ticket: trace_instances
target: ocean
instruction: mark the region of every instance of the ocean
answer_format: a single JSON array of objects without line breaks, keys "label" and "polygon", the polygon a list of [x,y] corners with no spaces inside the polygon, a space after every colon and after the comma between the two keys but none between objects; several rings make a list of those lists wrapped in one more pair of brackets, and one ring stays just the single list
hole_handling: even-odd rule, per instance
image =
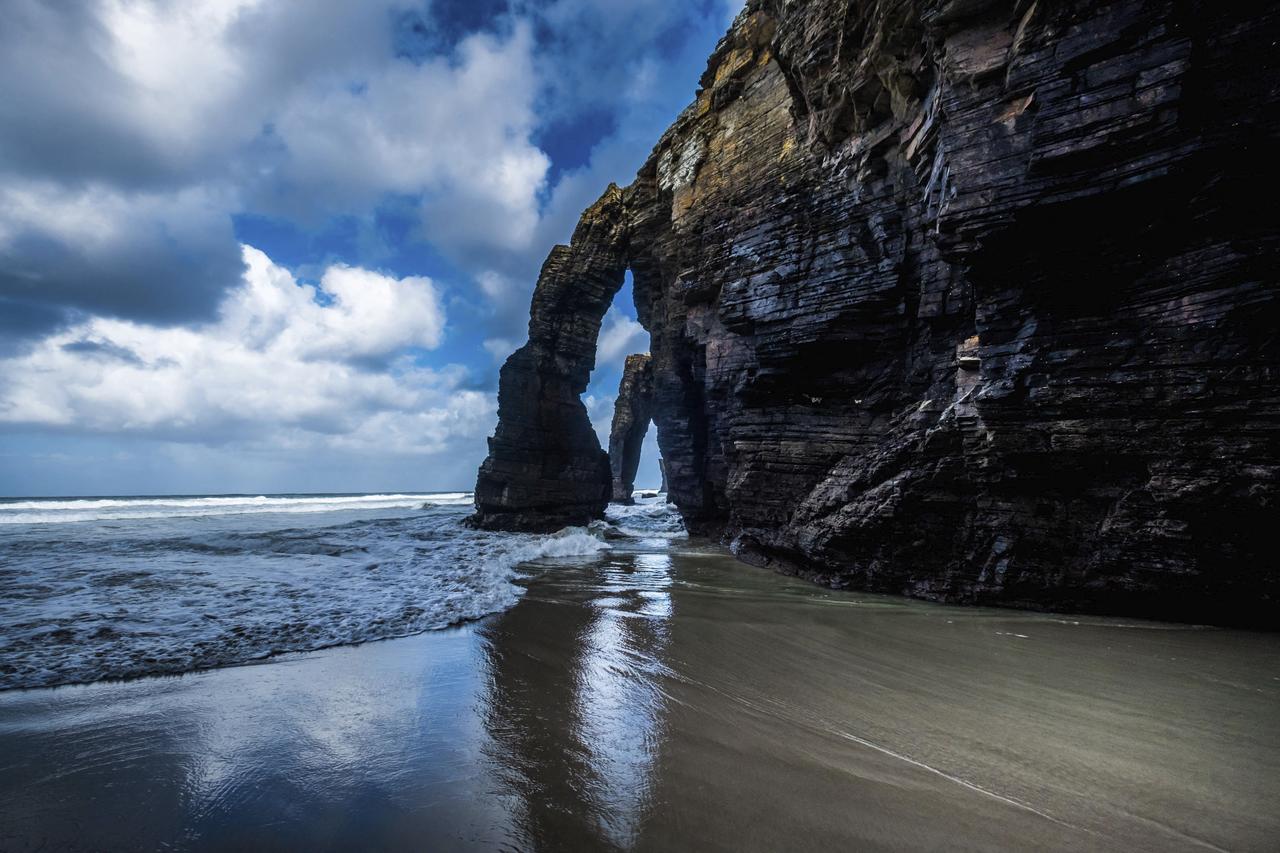
[{"label": "ocean", "polygon": [[227,495],[0,499],[0,689],[41,687],[194,671],[258,660],[273,655],[404,636],[461,623],[510,608],[522,593],[516,582],[521,565],[540,558],[588,555],[610,549],[610,538],[681,536],[679,517],[661,498],[640,499],[635,507],[611,507],[609,521],[545,536],[472,531],[462,523],[473,507],[470,493]]}]

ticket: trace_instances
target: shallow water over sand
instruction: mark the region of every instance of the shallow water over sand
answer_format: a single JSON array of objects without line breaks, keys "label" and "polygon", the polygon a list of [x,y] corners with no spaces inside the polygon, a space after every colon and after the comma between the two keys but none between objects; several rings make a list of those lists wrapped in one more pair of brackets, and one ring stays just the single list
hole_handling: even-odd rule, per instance
[{"label": "shallow water over sand", "polygon": [[1147,623],[954,608],[825,590],[736,563],[717,551],[678,540],[624,541],[600,556],[546,560],[515,607],[470,626],[193,675],[0,694],[0,850],[41,846],[324,849],[1006,849],[1269,850],[1280,841],[1280,636]]}]

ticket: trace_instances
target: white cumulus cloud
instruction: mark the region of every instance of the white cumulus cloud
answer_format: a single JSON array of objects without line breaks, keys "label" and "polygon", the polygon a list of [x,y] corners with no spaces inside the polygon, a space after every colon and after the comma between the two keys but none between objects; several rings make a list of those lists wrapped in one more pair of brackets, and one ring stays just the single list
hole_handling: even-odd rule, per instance
[{"label": "white cumulus cloud", "polygon": [[627,355],[649,351],[649,335],[637,321],[628,317],[611,306],[604,318],[598,340],[597,359],[597,367],[623,361]]},{"label": "white cumulus cloud", "polygon": [[[410,351],[438,347],[444,334],[445,312],[433,282],[423,277],[394,278],[373,271],[338,265],[326,269],[317,286],[301,283],[257,249],[243,247],[246,270],[240,286],[228,293],[215,322],[195,327],[161,327],[129,321],[94,317],[46,338],[28,352],[0,362],[0,423],[94,433],[136,433],[174,440],[271,444],[282,449],[323,448],[409,453],[438,453],[453,439],[483,435],[494,415],[493,395],[462,388],[467,372],[456,365],[433,370],[417,366]],[[360,359],[388,358],[389,368],[363,370]]]},{"label": "white cumulus cloud", "polygon": [[551,161],[530,139],[537,121],[532,107],[537,88],[532,67],[532,39],[527,27],[518,27],[508,39],[476,34],[463,41],[452,55],[417,64],[403,61],[386,64],[360,77],[356,85],[341,81],[314,84],[284,103],[273,120],[272,131],[281,148],[272,178],[262,190],[279,198],[262,197],[262,201],[306,209],[314,205],[340,210],[372,205],[385,193],[427,194],[423,212],[427,238],[448,250],[461,251],[469,247],[512,249],[526,246],[538,222],[538,197]]},{"label": "white cumulus cloud", "polygon": [[[243,213],[279,217],[310,229],[338,216],[371,223],[382,206],[398,200],[420,220],[416,238],[459,261],[527,248],[537,229],[550,160],[537,144],[535,44],[527,21],[437,46],[433,54],[410,58],[393,50],[394,22],[409,8],[399,0],[317,0],[305,4],[258,0],[99,0],[71,5],[13,0],[0,32],[0,309],[14,317],[23,309],[28,335],[42,334],[79,311],[151,322],[208,320],[224,292],[239,280],[231,216]],[[173,288],[174,272],[185,268],[200,286]],[[81,285],[90,269],[103,281],[93,288]]]}]

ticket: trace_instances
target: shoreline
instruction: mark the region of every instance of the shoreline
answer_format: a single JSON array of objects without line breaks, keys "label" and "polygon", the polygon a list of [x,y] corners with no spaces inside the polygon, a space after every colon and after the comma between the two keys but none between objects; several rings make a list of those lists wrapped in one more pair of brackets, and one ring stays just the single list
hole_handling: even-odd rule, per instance
[{"label": "shoreline", "polygon": [[962,608],[876,594],[839,592],[738,562],[714,546],[683,540],[628,544],[592,557],[541,560],[513,608],[457,627],[183,675],[0,692],[1,848],[108,847],[388,849],[436,844],[454,849],[569,847],[644,849],[776,849],[794,846],[899,849],[1265,849],[1280,837],[1280,819],[1267,808],[1280,794],[1280,639],[1272,634],[984,608]]},{"label": "shoreline", "polygon": [[[760,571],[802,581],[819,590],[880,598],[971,611],[986,610],[1012,614],[1021,613],[1053,618],[1062,624],[1077,625],[1090,622],[1118,629],[1166,630],[1237,631],[1267,635],[1279,632],[1257,627],[1176,621],[1119,613],[1098,613],[1043,609],[1004,603],[958,604],[904,594],[831,586],[801,574],[795,574],[744,560],[726,552],[743,570]],[[353,648],[408,639],[477,625],[501,616],[502,611],[459,620],[443,626],[378,638],[329,644],[309,649],[272,652],[261,657],[187,670],[157,670],[119,677],[0,689],[0,697],[23,692],[50,691],[99,685],[123,685],[142,680],[159,679],[177,679],[236,668],[262,666],[323,653],[337,649]],[[708,548],[725,548],[706,537],[690,536],[692,543]],[[525,585],[527,578],[519,578],[517,585]],[[1130,619],[1132,624],[1109,621]]]}]

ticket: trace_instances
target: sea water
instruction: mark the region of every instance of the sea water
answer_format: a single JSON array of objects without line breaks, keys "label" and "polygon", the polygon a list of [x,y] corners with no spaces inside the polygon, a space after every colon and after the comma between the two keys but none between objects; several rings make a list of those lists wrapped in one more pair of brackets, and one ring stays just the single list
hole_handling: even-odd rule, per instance
[{"label": "sea water", "polygon": [[514,583],[520,564],[543,557],[586,555],[610,549],[609,538],[631,536],[668,537],[682,535],[678,515],[660,498],[641,499],[636,507],[616,507],[611,522],[542,536],[474,531],[462,523],[473,507],[470,493],[411,494],[162,496],[0,500],[0,689],[35,687],[191,671],[246,662],[276,654],[408,635],[475,619],[513,606],[522,589]]}]

